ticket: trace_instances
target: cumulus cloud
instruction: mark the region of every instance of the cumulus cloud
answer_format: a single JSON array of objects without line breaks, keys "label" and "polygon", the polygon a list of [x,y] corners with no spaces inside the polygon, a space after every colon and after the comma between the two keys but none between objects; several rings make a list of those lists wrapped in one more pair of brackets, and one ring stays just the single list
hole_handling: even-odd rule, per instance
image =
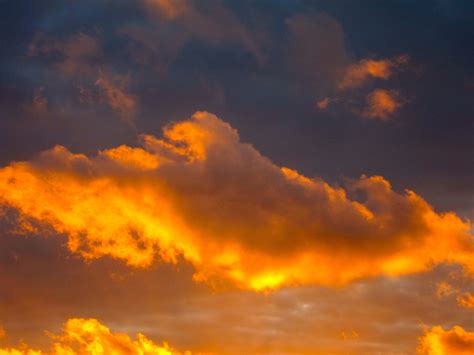
[{"label": "cumulus cloud", "polygon": [[374,60],[372,59],[362,59],[357,63],[349,65],[345,71],[343,78],[338,85],[339,89],[357,88],[361,86],[370,78],[378,78],[386,80],[392,76],[395,70],[407,64],[409,59],[408,55],[401,55],[391,59]]},{"label": "cumulus cloud", "polygon": [[426,330],[424,335],[420,338],[420,342],[417,351],[418,354],[425,355],[472,355],[474,352],[474,332],[465,331],[461,326],[455,326],[449,330],[445,330],[439,326],[431,327],[431,330]]},{"label": "cumulus cloud", "polygon": [[[199,111],[189,119],[165,127],[162,139],[143,135],[141,147],[122,146],[102,151],[97,156],[74,154],[60,146],[45,152],[32,162],[15,162],[0,170],[0,203],[18,210],[24,218],[29,218],[68,236],[67,248],[89,260],[106,256],[119,259],[134,267],[148,267],[158,257],[174,264],[182,257],[195,267],[195,279],[213,284],[230,283],[242,288],[262,290],[288,285],[311,284],[338,286],[361,278],[382,275],[400,275],[427,270],[440,263],[459,263],[472,272],[474,249],[469,222],[463,221],[453,213],[436,213],[430,205],[414,192],[398,193],[391,188],[390,183],[380,176],[362,177],[348,184],[346,189],[334,187],[319,179],[308,178],[289,168],[277,166],[250,145],[240,141],[237,131],[214,115]],[[351,199],[350,195],[360,195],[360,200]]]},{"label": "cumulus cloud", "polygon": [[367,106],[362,113],[362,116],[369,118],[382,120],[388,120],[398,109],[404,105],[404,101],[400,97],[399,91],[393,90],[376,89],[368,94],[366,98],[367,102]]},{"label": "cumulus cloud", "polygon": [[127,334],[121,333],[114,333],[108,328],[95,319],[88,319],[74,318],[68,320],[64,325],[62,335],[49,335],[53,341],[50,351],[46,352],[33,349],[24,344],[16,348],[0,348],[0,355],[73,355],[77,354],[88,355],[110,354],[123,355],[130,355],[134,354],[139,355],[177,355],[181,354],[186,355],[192,355],[187,351],[182,353],[172,348],[166,343],[160,346],[156,344],[141,333],[137,335],[136,340],[132,340]]}]

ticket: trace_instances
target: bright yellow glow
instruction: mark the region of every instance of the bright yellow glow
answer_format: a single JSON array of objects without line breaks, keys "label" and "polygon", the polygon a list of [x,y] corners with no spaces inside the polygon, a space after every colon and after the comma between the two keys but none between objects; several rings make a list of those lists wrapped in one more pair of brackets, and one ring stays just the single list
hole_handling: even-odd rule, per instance
[{"label": "bright yellow glow", "polygon": [[191,355],[190,352],[181,353],[170,347],[166,342],[162,346],[157,345],[142,334],[139,333],[136,340],[132,340],[127,334],[119,333],[113,333],[105,326],[95,319],[85,319],[75,318],[67,321],[64,327],[62,335],[57,336],[51,335],[52,340],[54,341],[49,352],[43,352],[39,350],[30,349],[27,345],[22,345],[17,348],[8,348],[0,349],[0,355],[180,355]]},{"label": "bright yellow glow", "polygon": [[[106,256],[122,260],[132,267],[148,267],[158,258],[175,264],[180,256],[196,267],[195,280],[219,284],[227,280],[241,288],[263,291],[287,285],[314,284],[339,286],[360,278],[382,275],[399,275],[427,270],[438,263],[458,263],[473,271],[474,247],[469,224],[452,213],[439,214],[425,201],[412,191],[402,194],[393,191],[388,181],[381,177],[363,177],[350,183],[347,189],[333,187],[321,180],[308,178],[291,169],[278,167],[248,144],[241,143],[237,131],[214,115],[200,111],[190,119],[166,127],[162,140],[148,135],[143,137],[143,147],[122,146],[104,151],[93,157],[72,153],[60,146],[45,152],[35,161],[13,163],[0,170],[0,205],[20,211],[18,227],[30,232],[47,234],[47,226],[68,237],[68,249],[90,260]],[[356,190],[367,196],[364,201],[353,201],[348,196]]]},{"label": "bright yellow glow", "polygon": [[445,331],[441,326],[435,326],[430,330],[426,330],[424,335],[420,338],[420,342],[417,351],[418,354],[423,355],[472,355],[474,352],[474,332],[468,332],[459,326],[455,326],[450,330]]}]

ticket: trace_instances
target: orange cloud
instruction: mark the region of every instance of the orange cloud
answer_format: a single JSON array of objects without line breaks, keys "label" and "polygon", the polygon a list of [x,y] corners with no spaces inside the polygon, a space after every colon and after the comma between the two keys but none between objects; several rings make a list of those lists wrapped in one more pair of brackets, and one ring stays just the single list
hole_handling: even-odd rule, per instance
[{"label": "orange cloud", "polygon": [[182,15],[186,12],[191,10],[191,8],[187,1],[188,0],[143,0],[146,7],[153,11],[157,11],[160,15],[167,19],[172,20],[176,19],[177,17]]},{"label": "orange cloud", "polygon": [[4,338],[6,336],[6,332],[4,328],[1,326],[0,327],[0,339]]},{"label": "orange cloud", "polygon": [[436,292],[436,296],[439,300],[443,298],[448,297],[459,292],[458,290],[448,283],[446,282],[439,282],[437,285]]},{"label": "orange cloud", "polygon": [[343,77],[338,86],[341,89],[355,88],[363,85],[369,77],[378,78],[386,80],[390,78],[395,70],[408,62],[409,58],[405,54],[391,59],[376,60],[368,59],[363,59],[358,62],[360,63],[353,64],[348,67]]},{"label": "orange cloud", "polygon": [[125,120],[131,122],[135,117],[138,107],[138,102],[136,97],[125,92],[125,87],[128,81],[128,78],[123,76],[115,75],[115,81],[103,73],[100,73],[99,77],[95,84],[100,88],[103,98],[110,108],[116,112]]},{"label": "orange cloud", "polygon": [[[195,279],[216,285],[229,282],[239,287],[256,290],[274,289],[285,285],[314,284],[337,286],[362,278],[383,275],[400,275],[427,270],[440,263],[457,263],[473,271],[474,246],[469,221],[463,221],[453,213],[437,214],[426,201],[411,191],[401,194],[393,191],[388,181],[379,176],[361,178],[349,184],[346,190],[331,186],[320,179],[310,179],[291,169],[277,166],[250,145],[240,141],[237,131],[214,115],[199,111],[190,119],[165,127],[163,139],[147,136],[142,136],[142,147],[120,147],[103,151],[92,157],[72,153],[59,145],[30,162],[15,162],[0,170],[0,204],[19,210],[23,219],[30,219],[68,237],[67,248],[89,260],[107,256],[122,260],[132,267],[147,267],[159,257],[165,261],[175,263],[182,257],[195,267]],[[366,197],[360,202],[348,198],[356,190]]]},{"label": "orange cloud", "polygon": [[161,346],[156,344],[141,333],[138,334],[136,340],[132,340],[127,334],[121,333],[113,333],[105,326],[95,319],[86,319],[74,318],[67,321],[64,326],[63,330],[63,334],[58,336],[49,335],[54,342],[51,347],[51,351],[47,352],[31,349],[26,345],[22,345],[16,348],[6,348],[0,349],[0,355],[90,355],[104,355],[108,354],[125,355],[130,355],[134,354],[139,355],[177,355],[181,354],[186,355],[192,355],[187,350],[184,354],[172,348],[166,343]]},{"label": "orange cloud", "polygon": [[367,108],[361,113],[365,117],[376,119],[385,120],[389,119],[392,114],[401,107],[404,103],[399,99],[399,95],[398,91],[392,90],[390,91],[382,89],[376,89],[367,95]]},{"label": "orange cloud", "polygon": [[328,108],[330,103],[330,99],[326,97],[322,99],[316,103],[317,108],[321,110],[324,110]]},{"label": "orange cloud", "polygon": [[426,330],[424,335],[420,338],[420,342],[417,351],[418,354],[427,355],[472,355],[474,352],[474,332],[465,331],[461,326],[455,326],[450,330],[445,331],[441,326],[435,326],[430,330]]},{"label": "orange cloud", "polygon": [[469,292],[466,292],[462,295],[458,295],[456,299],[458,305],[462,307],[469,308],[474,308],[474,296],[473,294]]}]

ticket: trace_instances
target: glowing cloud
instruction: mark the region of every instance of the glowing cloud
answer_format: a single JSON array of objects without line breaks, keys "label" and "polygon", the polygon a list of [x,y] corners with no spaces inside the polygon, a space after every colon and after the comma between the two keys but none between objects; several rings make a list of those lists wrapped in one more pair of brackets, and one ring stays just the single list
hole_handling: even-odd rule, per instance
[{"label": "glowing cloud", "polygon": [[392,90],[390,91],[382,89],[377,89],[368,94],[367,99],[367,108],[361,114],[365,117],[383,120],[388,120],[393,113],[400,108],[404,104],[399,98],[399,92]]},{"label": "glowing cloud", "polygon": [[[399,275],[427,270],[437,263],[458,263],[473,272],[474,243],[469,232],[471,223],[463,221],[453,213],[437,214],[430,205],[412,191],[401,194],[393,191],[388,181],[379,176],[361,178],[348,184],[347,189],[333,187],[321,180],[308,178],[288,168],[276,166],[250,145],[240,142],[237,131],[214,115],[199,111],[190,119],[165,127],[163,139],[143,135],[141,148],[124,146],[99,152],[97,156],[73,154],[63,147],[57,146],[30,162],[15,162],[0,170],[0,204],[20,211],[22,227],[30,219],[68,237],[68,248],[88,260],[108,256],[122,260],[132,267],[147,267],[158,257],[173,264],[181,257],[193,264],[196,270],[195,279],[217,285],[227,282],[246,289],[263,290],[299,284],[341,285],[360,278],[382,275]],[[364,198],[359,202],[348,197],[355,192]]]},{"label": "glowing cloud", "polygon": [[405,55],[401,55],[391,60],[389,59],[380,60],[362,59],[358,63],[350,65],[347,69],[341,81],[338,86],[341,89],[357,88],[363,85],[367,79],[372,77],[386,80],[390,78],[395,70],[408,62],[409,58]]},{"label": "glowing cloud", "polygon": [[39,350],[30,349],[27,345],[22,345],[17,348],[8,348],[0,349],[0,355],[73,355],[77,354],[90,355],[105,355],[109,354],[124,355],[177,355],[181,354],[186,355],[192,355],[188,352],[182,353],[170,348],[166,342],[161,346],[157,345],[142,334],[139,333],[136,340],[132,340],[127,334],[119,333],[113,333],[105,326],[95,319],[83,319],[78,318],[68,320],[65,324],[63,330],[63,334],[58,336],[50,335],[54,342],[50,351],[46,353]]},{"label": "glowing cloud", "polygon": [[474,332],[465,331],[461,326],[455,326],[450,330],[445,330],[439,326],[435,326],[430,330],[426,330],[424,335],[420,338],[420,342],[417,351],[418,354],[427,355],[472,355],[474,352]]},{"label": "glowing cloud", "polygon": [[473,294],[469,292],[466,292],[462,295],[457,296],[456,300],[458,305],[462,307],[469,308],[474,308],[474,296]]},{"label": "glowing cloud", "polygon": [[436,292],[436,296],[439,300],[443,298],[448,297],[459,292],[458,290],[448,283],[446,282],[439,282],[437,285]]},{"label": "glowing cloud", "polygon": [[316,107],[321,110],[326,110],[329,106],[331,100],[330,99],[326,97],[316,102]]}]

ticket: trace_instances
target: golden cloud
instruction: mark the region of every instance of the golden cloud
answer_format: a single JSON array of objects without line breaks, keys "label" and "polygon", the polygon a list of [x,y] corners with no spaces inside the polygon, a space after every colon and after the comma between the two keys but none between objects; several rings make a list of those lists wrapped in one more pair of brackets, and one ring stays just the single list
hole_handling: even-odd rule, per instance
[{"label": "golden cloud", "polygon": [[[15,162],[0,170],[0,204],[20,211],[22,227],[27,227],[25,220],[31,219],[68,237],[68,249],[90,260],[106,256],[122,260],[132,267],[147,267],[159,257],[164,261],[175,263],[182,257],[195,267],[195,279],[215,284],[225,281],[245,289],[266,290],[288,285],[311,284],[338,286],[362,278],[383,275],[400,275],[428,270],[438,263],[457,263],[474,272],[474,244],[470,232],[470,222],[462,220],[452,212],[437,214],[430,205],[414,192],[398,193],[391,188],[390,183],[380,176],[363,177],[348,184],[347,189],[332,186],[321,180],[308,178],[291,169],[277,166],[250,145],[240,141],[237,131],[214,115],[199,111],[189,119],[165,127],[163,139],[147,136],[142,136],[142,147],[123,146],[102,151],[95,156],[72,153],[62,146],[57,146],[30,162]],[[364,197],[359,202],[348,197],[354,193]]]},{"label": "golden cloud", "polygon": [[417,351],[418,354],[427,355],[472,355],[474,352],[474,332],[465,331],[461,326],[455,326],[450,330],[445,330],[439,326],[435,326],[430,330],[426,330],[424,335],[420,338],[420,342]]},{"label": "golden cloud", "polygon": [[376,89],[367,95],[367,108],[362,112],[362,116],[375,119],[386,120],[390,118],[390,116],[404,104],[402,100],[399,99],[399,95],[398,91],[392,90]]},{"label": "golden cloud", "polygon": [[469,292],[465,292],[464,294],[460,295],[457,296],[456,300],[458,305],[462,307],[469,308],[474,308],[474,296],[473,294]]},{"label": "golden cloud", "polygon": [[177,355],[181,354],[186,355],[192,355],[187,351],[182,353],[172,348],[166,343],[160,346],[156,344],[145,336],[139,333],[136,340],[132,340],[127,334],[119,333],[112,333],[109,328],[103,325],[96,319],[86,319],[74,318],[67,321],[64,326],[62,335],[49,335],[54,342],[51,347],[51,351],[46,353],[39,350],[34,350],[23,344],[16,348],[6,348],[0,349],[0,355],[73,355],[77,354],[86,355],[104,355],[108,354],[125,355]]},{"label": "golden cloud", "polygon": [[375,60],[369,59],[361,59],[358,63],[348,66],[342,79],[338,85],[339,89],[344,89],[360,87],[364,84],[366,80],[372,77],[386,80],[390,78],[396,69],[408,63],[409,57],[406,55],[401,55],[392,59]]},{"label": "golden cloud", "polygon": [[439,300],[443,298],[448,297],[459,292],[459,290],[453,287],[453,286],[446,282],[443,281],[436,284],[436,296]]}]

